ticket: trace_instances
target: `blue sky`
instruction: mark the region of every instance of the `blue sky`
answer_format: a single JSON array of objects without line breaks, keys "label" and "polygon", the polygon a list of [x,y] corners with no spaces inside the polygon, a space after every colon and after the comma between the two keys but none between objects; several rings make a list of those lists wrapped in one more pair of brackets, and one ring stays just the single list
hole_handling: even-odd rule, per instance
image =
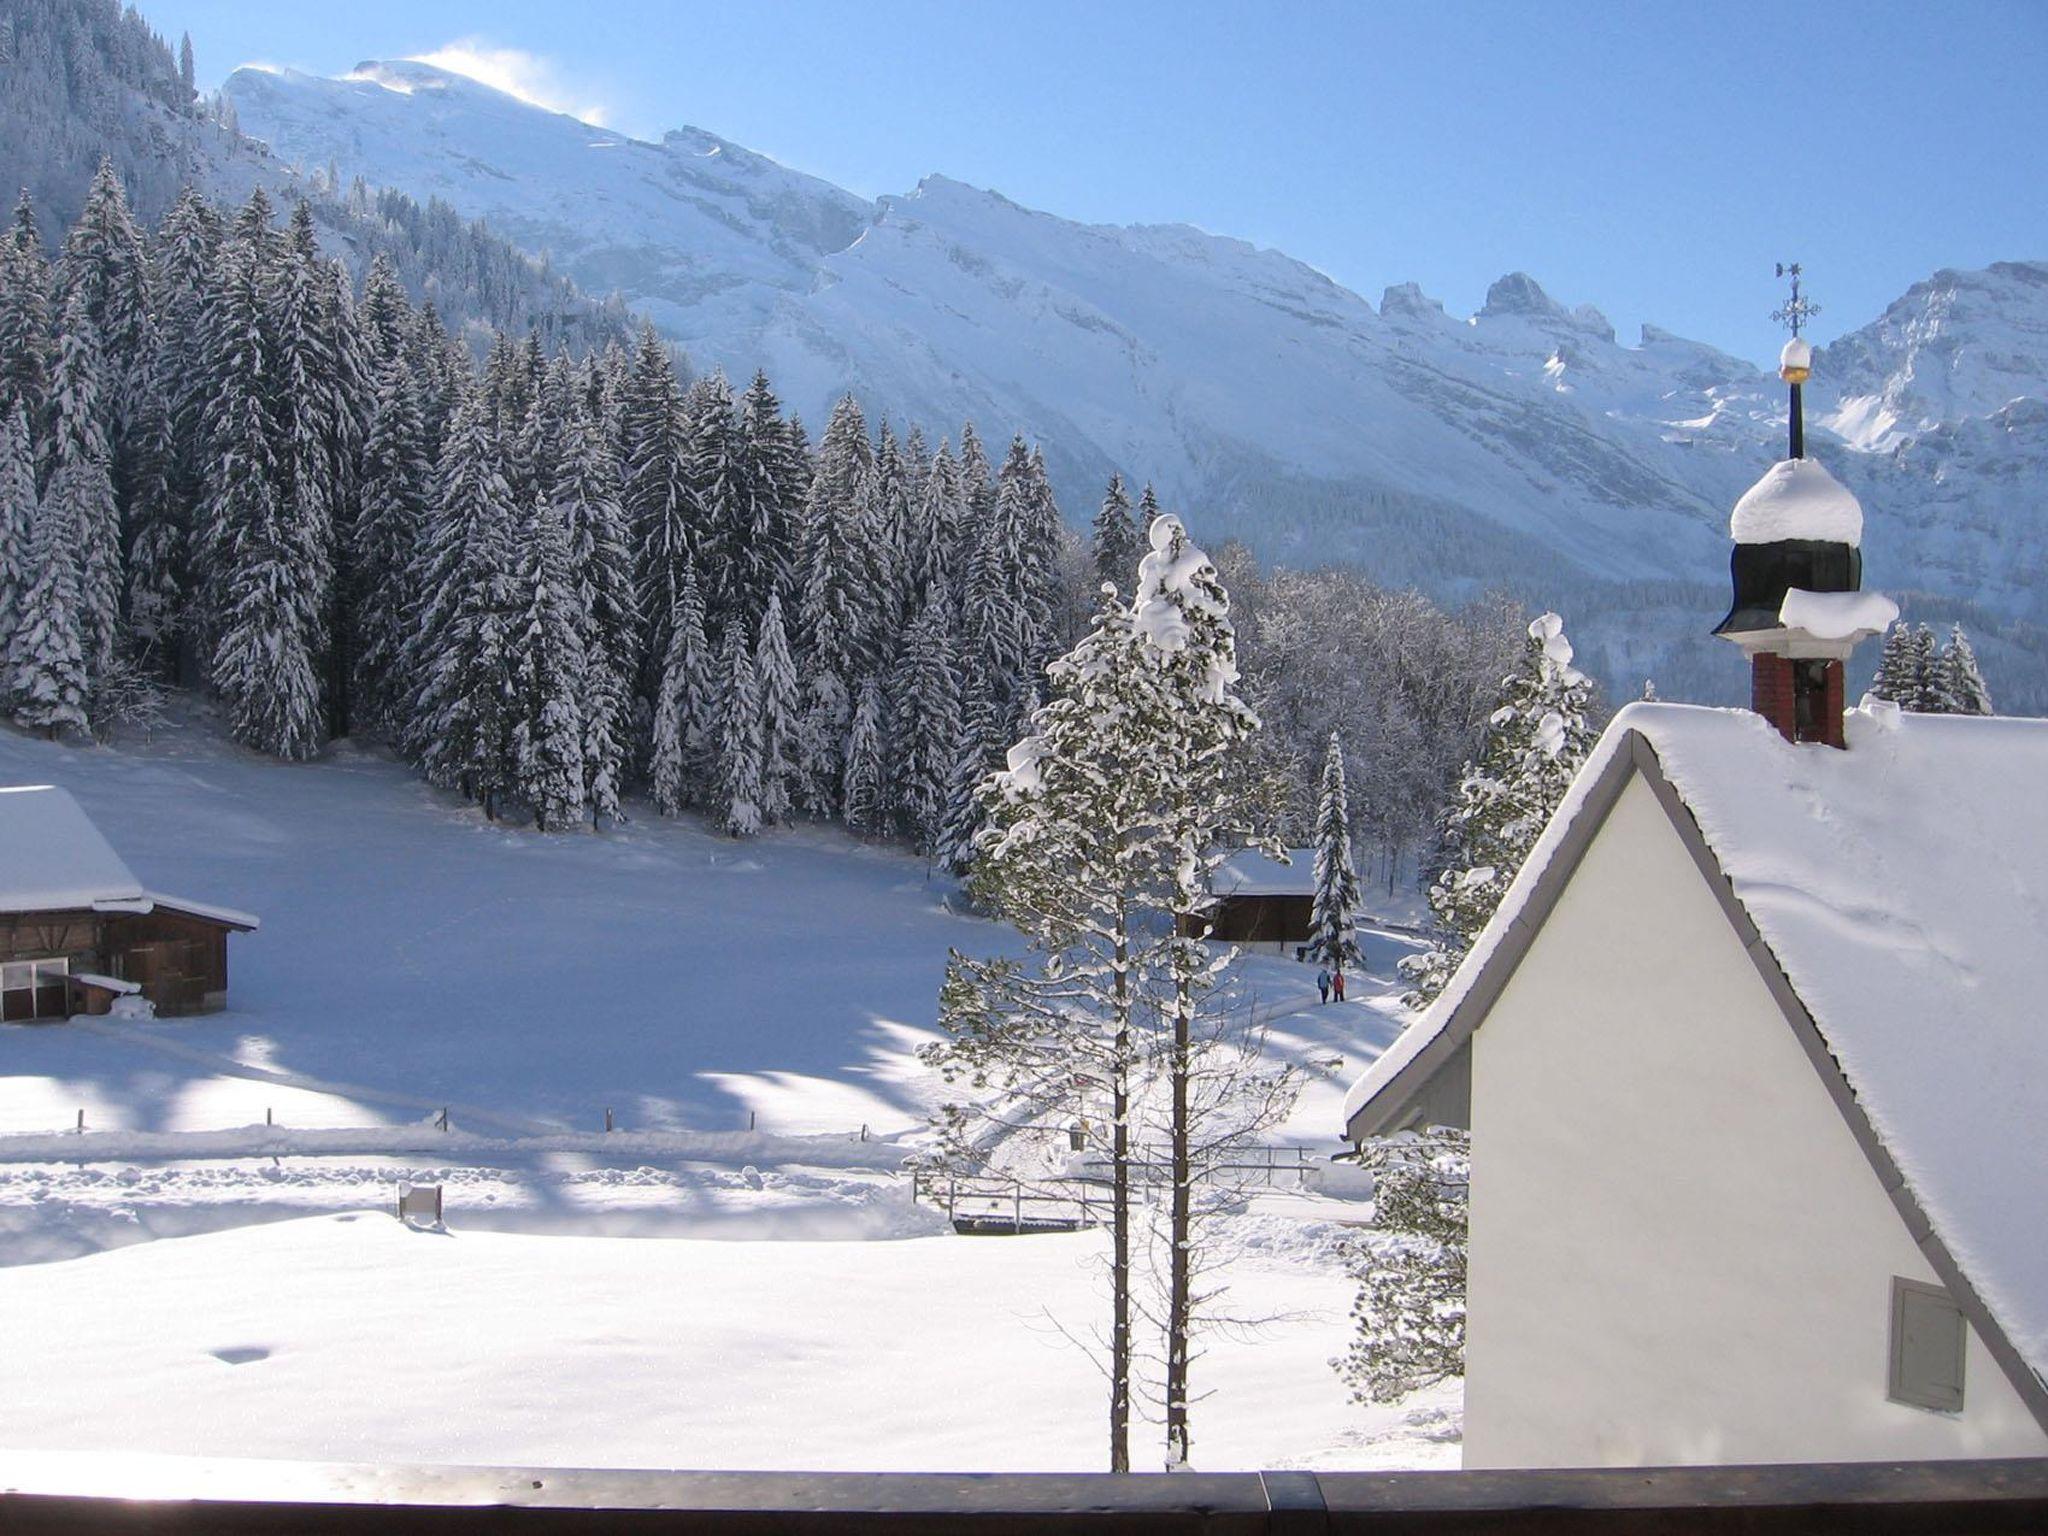
[{"label": "blue sky", "polygon": [[341,74],[361,59],[437,55],[540,99],[643,136],[692,123],[867,195],[904,191],[934,170],[1065,216],[1099,222],[1184,222],[1287,250],[1375,301],[1386,284],[1414,279],[1458,314],[1477,308],[1493,278],[1526,269],[1564,303],[1596,303],[1630,342],[1644,319],[1761,360],[1776,354],[1774,261],[1801,259],[1823,310],[1816,337],[1859,326],[1934,268],[2048,257],[2048,204],[2040,168],[2048,135],[2048,2],[2003,0],[1553,5],[1498,0],[1404,4],[1104,3],[566,3],[561,0],[350,0],[346,5],[150,0],[144,14],[171,39],[190,29],[204,88],[251,60]]}]

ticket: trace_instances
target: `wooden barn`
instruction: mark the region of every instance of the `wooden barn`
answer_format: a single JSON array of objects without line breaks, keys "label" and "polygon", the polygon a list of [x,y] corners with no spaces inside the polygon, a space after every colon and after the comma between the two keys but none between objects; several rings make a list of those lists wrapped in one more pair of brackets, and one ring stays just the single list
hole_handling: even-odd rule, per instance
[{"label": "wooden barn", "polygon": [[1305,943],[1311,935],[1314,853],[1310,848],[1290,850],[1288,864],[1254,851],[1239,851],[1219,866],[1211,876],[1210,889],[1217,902],[1208,918],[1212,938],[1234,943],[1288,945]]},{"label": "wooden barn", "polygon": [[11,1022],[110,1012],[126,997],[146,1000],[160,1016],[206,1012],[226,1006],[228,934],[256,930],[255,916],[145,889],[67,791],[51,786],[0,788],[0,1020]]}]

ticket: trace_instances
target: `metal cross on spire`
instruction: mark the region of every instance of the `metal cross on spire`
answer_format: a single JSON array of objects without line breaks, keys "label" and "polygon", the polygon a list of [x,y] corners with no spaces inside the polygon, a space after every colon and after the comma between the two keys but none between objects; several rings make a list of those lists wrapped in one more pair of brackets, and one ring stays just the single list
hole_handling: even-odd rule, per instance
[{"label": "metal cross on spire", "polygon": [[1789,264],[1777,263],[1776,275],[1781,278],[1789,276],[1791,281],[1791,295],[1789,301],[1781,308],[1772,312],[1771,319],[1788,327],[1795,338],[1799,337],[1806,323],[1821,311],[1821,307],[1804,297],[1801,291],[1802,266],[1796,262]]}]

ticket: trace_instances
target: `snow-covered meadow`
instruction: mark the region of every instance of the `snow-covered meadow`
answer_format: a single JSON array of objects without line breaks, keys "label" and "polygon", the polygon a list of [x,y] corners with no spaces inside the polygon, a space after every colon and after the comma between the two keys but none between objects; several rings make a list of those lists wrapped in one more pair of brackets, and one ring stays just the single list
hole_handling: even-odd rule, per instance
[{"label": "snow-covered meadow", "polygon": [[[960,1239],[896,1171],[935,1093],[914,1051],[930,1034],[947,947],[994,951],[1006,931],[950,907],[951,886],[904,853],[810,828],[741,844],[649,815],[606,834],[548,837],[488,823],[381,757],[340,745],[321,763],[287,767],[239,752],[195,721],[118,750],[59,747],[0,730],[0,783],[63,783],[151,884],[259,913],[263,929],[233,941],[229,1011],[193,1020],[6,1028],[0,1046],[0,1444],[308,1457],[639,1465],[1094,1469],[1101,1461],[1100,1377],[1061,1330],[1084,1331],[1101,1309],[1097,1234]],[[1456,1458],[1455,1393],[1372,1413],[1349,1407],[1326,1361],[1342,1347],[1351,1288],[1332,1250],[1357,1204],[1281,1191],[1220,1222],[1234,1309],[1272,1321],[1210,1341],[1196,1444],[1204,1467],[1444,1465]],[[1264,955],[1247,961],[1245,993],[1281,1053],[1319,1065],[1281,1141],[1334,1150],[1344,1084],[1399,1028],[1383,987],[1344,1007],[1316,1005],[1308,967]],[[409,1233],[384,1214],[402,1176],[445,1185],[449,1234]],[[1373,970],[1389,971],[1397,939],[1372,939]]]}]

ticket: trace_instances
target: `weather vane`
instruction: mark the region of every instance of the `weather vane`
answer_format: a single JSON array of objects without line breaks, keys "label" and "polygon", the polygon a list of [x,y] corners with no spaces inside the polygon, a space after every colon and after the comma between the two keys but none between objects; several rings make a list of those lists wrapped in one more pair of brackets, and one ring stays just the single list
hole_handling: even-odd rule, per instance
[{"label": "weather vane", "polygon": [[1772,312],[1771,318],[1789,328],[1795,338],[1799,337],[1804,327],[1811,317],[1821,312],[1821,306],[1813,303],[1801,294],[1802,266],[1796,262],[1788,265],[1783,263],[1776,264],[1776,275],[1781,278],[1789,276],[1791,280],[1791,297],[1783,307]]},{"label": "weather vane", "polygon": [[1791,297],[1785,305],[1772,313],[1771,319],[1789,327],[1792,335],[1781,352],[1780,374],[1790,387],[1788,422],[1790,458],[1796,460],[1804,457],[1802,385],[1812,376],[1812,348],[1801,335],[1802,329],[1812,317],[1820,312],[1820,306],[1811,302],[1801,292],[1802,265],[1777,263],[1777,276],[1791,278]]}]

